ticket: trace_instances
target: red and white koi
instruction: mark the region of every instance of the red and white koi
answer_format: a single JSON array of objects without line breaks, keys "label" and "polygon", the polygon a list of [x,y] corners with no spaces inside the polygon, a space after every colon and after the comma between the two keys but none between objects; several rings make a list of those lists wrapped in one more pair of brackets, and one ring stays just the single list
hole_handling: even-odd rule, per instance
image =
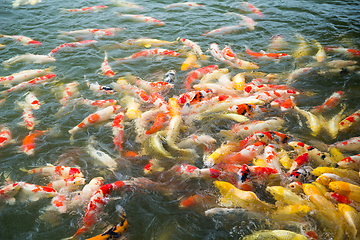
[{"label": "red and white koi", "polygon": [[7,35],[0,34],[0,38],[8,38],[13,40],[17,42],[19,42],[24,45],[33,45],[31,44],[37,45],[41,45],[41,42],[31,39],[31,38],[19,35],[18,36],[14,35],[11,36]]},{"label": "red and white koi", "polygon": [[202,36],[214,37],[215,36],[221,36],[225,34],[228,34],[233,33],[240,30],[243,26],[241,25],[235,25],[233,26],[227,26],[212,30],[208,32],[205,32]]},{"label": "red and white koi", "polygon": [[232,12],[229,12],[225,14],[228,15],[234,15],[242,19],[242,22],[239,23],[242,24],[248,27],[251,31],[254,30],[254,27],[257,23],[251,18],[247,16],[240,14]]},{"label": "red and white koi", "polygon": [[340,47],[334,47],[327,46],[323,48],[325,49],[324,50],[328,52],[331,52],[344,54],[351,57],[360,57],[360,50],[348,48]]},{"label": "red and white koi", "polygon": [[211,43],[210,46],[210,51],[211,55],[215,58],[215,60],[226,63],[229,65],[231,65],[231,61],[230,63],[227,59],[225,59],[224,55],[223,55],[221,50],[219,48],[218,44],[214,43]]},{"label": "red and white koi", "polygon": [[330,145],[336,148],[340,151],[358,151],[358,150],[360,146],[360,137],[355,137],[342,141],[340,141]]},{"label": "red and white koi", "polygon": [[103,63],[101,65],[101,70],[102,74],[107,76],[110,77],[114,77],[115,73],[111,68],[109,64],[108,63],[107,52],[105,52],[105,55]]},{"label": "red and white koi", "polygon": [[52,57],[55,53],[57,53],[62,50],[64,50],[70,48],[81,48],[90,46],[95,44],[99,41],[93,40],[82,40],[84,41],[74,42],[66,43],[62,44],[55,48],[51,50],[48,56]]},{"label": "red and white koi", "polygon": [[236,153],[232,154],[228,156],[223,159],[224,162],[228,164],[248,164],[257,156],[264,150],[266,144],[262,142],[256,142],[253,144],[248,146],[241,150]]},{"label": "red and white koi", "polygon": [[37,85],[43,84],[48,82],[54,79],[57,76],[54,74],[48,74],[37,78],[35,78],[29,81],[20,83],[17,85],[9,89],[0,92],[0,95],[5,96],[11,93],[23,90],[31,87]]},{"label": "red and white koi", "polygon": [[310,67],[306,67],[298,69],[297,69],[291,72],[288,77],[287,80],[287,84],[289,84],[289,85],[299,78],[312,72],[314,69]]},{"label": "red and white koi", "polygon": [[113,88],[117,91],[120,92],[125,90],[126,91],[130,92],[137,97],[143,102],[147,103],[151,100],[149,95],[146,92],[146,91],[141,88],[139,88],[135,86],[128,84],[124,84],[112,83]]},{"label": "red and white koi", "polygon": [[221,171],[216,169],[210,168],[206,168],[200,169],[195,166],[183,163],[184,164],[176,165],[169,170],[174,172],[184,178],[198,178],[213,179],[217,179],[221,176]]},{"label": "red and white koi", "polygon": [[243,8],[247,9],[254,13],[263,18],[264,16],[264,14],[257,8],[251,4],[247,2],[242,2],[241,4]]},{"label": "red and white koi", "polygon": [[177,99],[177,100],[180,105],[184,105],[187,104],[192,105],[200,102],[204,100],[209,98],[214,92],[212,89],[205,89],[207,90],[193,91],[187,92],[180,95],[179,96]]},{"label": "red and white koi", "polygon": [[268,144],[264,149],[264,155],[265,161],[268,166],[268,167],[276,169],[276,171],[280,173],[282,172],[281,168],[280,159],[279,155],[274,145],[272,144]]},{"label": "red and white koi", "polygon": [[85,185],[81,191],[76,193],[76,195],[71,201],[69,204],[70,207],[76,207],[82,203],[88,202],[93,194],[97,191],[99,190],[99,189],[103,184],[104,179],[101,177],[95,177],[97,178],[93,178],[87,185]]},{"label": "red and white koi", "polygon": [[27,129],[32,130],[33,130],[35,126],[35,125],[39,122],[35,120],[32,109],[26,104],[22,103],[18,103],[22,105],[23,111],[22,117],[24,121],[24,125],[25,125]]},{"label": "red and white koi", "polygon": [[35,151],[35,139],[38,137],[43,135],[45,131],[35,130],[34,132],[30,132],[23,140],[21,147],[22,152],[23,152],[28,155],[34,155]]},{"label": "red and white koi", "polygon": [[27,53],[28,54],[18,55],[7,60],[2,62],[3,65],[7,68],[14,64],[22,62],[30,63],[34,63],[38,64],[54,62],[56,61],[56,59],[48,55],[38,55]]},{"label": "red and white koi", "polygon": [[358,155],[353,155],[345,158],[341,160],[341,161],[337,163],[340,167],[348,168],[356,170],[360,170],[360,154],[356,154]]},{"label": "red and white koi", "polygon": [[75,167],[61,166],[54,166],[50,164],[46,165],[48,166],[40,167],[28,170],[27,171],[28,174],[34,174],[38,173],[46,176],[50,176],[55,179],[66,179],[72,177],[76,177],[83,178],[84,176],[81,172],[79,168]]},{"label": "red and white koi", "polygon": [[93,100],[81,98],[81,103],[86,105],[88,106],[92,106],[96,107],[105,108],[109,106],[115,105],[117,102],[117,100],[113,99],[96,100]]},{"label": "red and white koi", "polygon": [[266,53],[265,51],[255,52],[247,48],[246,47],[245,51],[248,55],[252,57],[257,59],[268,60],[274,60],[281,59],[286,57],[290,57],[291,56],[285,53]]},{"label": "red and white koi", "polygon": [[70,31],[59,31],[63,34],[62,35],[68,36],[72,36],[78,39],[85,38],[83,37],[89,36],[87,35],[93,36],[96,38],[100,38],[106,36],[112,36],[126,29],[124,28],[108,28],[106,29],[86,29]]},{"label": "red and white koi", "polygon": [[153,24],[157,26],[161,26],[166,24],[165,23],[155,18],[147,16],[142,15],[126,14],[119,13],[117,12],[118,15],[128,20],[132,20],[138,22],[144,22],[149,24]]},{"label": "red and white koi", "polygon": [[99,5],[97,6],[85,7],[78,9],[62,9],[63,11],[68,12],[73,12],[80,13],[96,11],[102,10],[108,8],[108,6],[103,5]]},{"label": "red and white koi", "polygon": [[77,81],[73,81],[75,82],[68,83],[65,85],[65,89],[62,94],[62,98],[60,99],[60,103],[64,106],[72,99],[73,99],[77,96],[79,92],[77,86],[78,88],[79,83]]},{"label": "red and white koi", "polygon": [[42,198],[51,198],[57,196],[58,194],[54,188],[50,187],[27,183],[23,182],[19,182],[19,184],[21,188],[18,193],[20,201],[23,201],[27,200],[32,201],[36,201]]},{"label": "red and white koi", "polygon": [[98,84],[97,82],[93,83],[90,82],[86,80],[87,84],[87,85],[91,91],[95,92],[98,95],[110,94],[114,94],[117,92],[114,89],[108,86]]},{"label": "red and white koi", "polygon": [[103,122],[110,119],[113,115],[118,113],[121,109],[121,106],[119,105],[113,105],[97,111],[97,112],[91,114],[87,117],[80,123],[69,131],[69,133],[73,136],[77,131],[82,130],[88,127],[89,126]]},{"label": "red and white koi", "polygon": [[186,46],[191,48],[199,57],[202,57],[203,55],[203,53],[200,46],[196,43],[188,39],[184,38],[178,38],[177,40],[181,42]]},{"label": "red and white koi", "polygon": [[166,56],[171,57],[175,57],[179,56],[179,53],[172,50],[165,49],[159,48],[153,48],[155,49],[150,49],[141,51],[131,55],[131,56],[125,58],[115,59],[119,64],[124,62],[125,61],[143,59],[150,58],[158,56],[158,57],[162,57]]},{"label": "red and white koi", "polygon": [[216,65],[209,65],[195,70],[188,73],[184,84],[185,84],[186,91],[191,89],[191,84],[196,80],[202,78],[205,74],[210,72],[216,69],[218,69],[218,66]]},{"label": "red and white koi", "polygon": [[328,98],[327,98],[323,104],[319,106],[315,106],[312,111],[318,113],[320,113],[326,110],[330,110],[332,109],[339,104],[339,103],[343,98],[345,96],[343,91],[336,91]]},{"label": "red and white koi", "polygon": [[200,7],[204,7],[204,5],[199,4],[195,2],[178,2],[180,3],[176,3],[165,6],[164,9],[169,10],[167,9],[177,8],[188,9],[192,10],[193,8]]},{"label": "red and white koi", "polygon": [[276,99],[287,99],[287,98],[295,96],[300,95],[300,92],[293,90],[287,89],[289,90],[276,90],[260,92],[253,95],[255,98],[266,102],[270,102]]},{"label": "red and white koi", "polygon": [[351,129],[355,124],[360,122],[360,110],[358,110],[352,114],[344,119],[339,123],[339,131],[343,131]]},{"label": "red and white koi", "polygon": [[30,70],[26,70],[10,75],[11,76],[0,77],[0,85],[4,85],[4,86],[16,83],[20,83],[24,81],[29,80],[33,78],[39,77],[53,72],[50,71],[54,69],[54,67],[48,67],[50,68],[42,69]]},{"label": "red and white koi", "polygon": [[33,92],[29,92],[26,96],[25,99],[25,103],[29,106],[30,106],[31,109],[35,109],[36,110],[40,108],[41,104],[39,100],[35,95]]},{"label": "red and white koi", "polygon": [[21,183],[20,185],[18,181],[17,183],[9,184],[1,187],[0,190],[0,200],[4,200],[5,201],[9,204],[12,205],[14,204],[16,200],[14,197],[18,192],[21,188]]},{"label": "red and white koi", "polygon": [[139,78],[137,78],[135,82],[135,83],[139,88],[143,89],[151,94],[152,93],[157,92],[161,92],[166,91],[174,87],[174,84],[167,82],[163,81],[151,82],[146,81]]},{"label": "red and white koi", "polygon": [[71,191],[78,189],[79,186],[84,185],[86,180],[85,178],[77,177],[70,177],[68,178],[60,179],[53,181],[47,185],[47,187],[51,187],[55,189],[55,190],[59,192],[60,190],[68,192]]},{"label": "red and white koi", "polygon": [[87,207],[85,215],[82,220],[82,224],[83,226],[77,230],[77,231],[73,236],[73,238],[77,238],[81,235],[86,232],[96,223],[97,219],[101,213],[101,212],[106,205],[113,190],[117,190],[126,185],[124,181],[115,181],[117,182],[107,184],[102,186],[92,195]]},{"label": "red and white koi", "polygon": [[116,149],[119,151],[123,150],[122,149],[123,140],[124,128],[123,123],[124,113],[120,112],[115,116],[115,117],[112,123],[112,130],[114,138],[113,137],[113,142],[115,146],[115,150]]},{"label": "red and white koi", "polygon": [[0,132],[0,148],[2,148],[14,142],[12,138],[12,135],[10,130],[7,126],[3,125],[1,125]]}]

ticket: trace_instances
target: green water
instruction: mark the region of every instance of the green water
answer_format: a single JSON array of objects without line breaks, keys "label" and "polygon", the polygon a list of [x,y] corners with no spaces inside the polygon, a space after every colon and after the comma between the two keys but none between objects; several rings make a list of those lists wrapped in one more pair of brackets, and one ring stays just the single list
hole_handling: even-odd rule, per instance
[{"label": "green water", "polygon": [[[133,177],[143,177],[142,169],[151,157],[144,157],[134,162],[121,158],[113,148],[111,128],[105,126],[91,127],[75,136],[75,141],[70,143],[68,131],[95,110],[88,107],[79,105],[60,118],[54,116],[61,106],[59,102],[60,87],[77,80],[80,93],[84,98],[97,99],[115,98],[119,100],[122,95],[97,97],[86,86],[84,76],[91,82],[108,85],[128,72],[153,82],[160,74],[172,69],[178,71],[174,89],[169,93],[168,97],[184,93],[183,84],[187,72],[179,71],[184,58],[170,58],[147,60],[119,65],[113,65],[113,58],[127,57],[141,49],[119,49],[107,50],[110,64],[117,74],[114,79],[97,74],[104,57],[102,47],[133,38],[147,37],[170,41],[180,38],[187,38],[199,44],[204,52],[213,42],[222,47],[228,44],[238,56],[258,64],[261,72],[286,74],[314,60],[310,57],[301,62],[290,59],[277,62],[250,59],[244,52],[246,46],[255,51],[266,50],[273,36],[279,34],[284,36],[289,45],[282,51],[291,55],[299,43],[295,35],[299,33],[307,40],[315,39],[323,45],[332,45],[360,49],[360,3],[356,1],[298,1],[294,0],[274,1],[251,1],[266,17],[261,18],[254,14],[242,11],[238,1],[210,1],[197,2],[206,6],[189,10],[174,9],[166,11],[162,8],[174,1],[134,1],[145,9],[136,13],[154,17],[164,22],[165,26],[151,26],[122,19],[114,12],[135,13],[116,6],[110,1],[55,1],[45,0],[32,6],[26,5],[13,9],[11,0],[0,0],[0,33],[8,35],[23,35],[42,42],[42,46],[23,46],[7,39],[0,39],[0,43],[7,46],[0,51],[0,63],[20,53],[47,54],[62,43],[76,41],[72,38],[58,37],[60,31],[69,31],[90,28],[122,27],[127,29],[114,36],[98,39],[95,46],[55,54],[56,62],[48,64],[17,64],[7,69],[0,65],[0,76],[6,76],[25,70],[55,66],[56,77],[55,82],[33,89],[43,105],[33,113],[39,122],[35,129],[42,130],[52,128],[52,133],[38,139],[34,156],[28,156],[20,151],[21,140],[30,132],[18,124],[22,122],[22,110],[16,107],[16,101],[23,101],[26,90],[9,95],[0,112],[0,123],[8,126],[17,142],[0,150],[0,162],[1,182],[8,176],[13,180],[45,185],[49,182],[40,176],[27,175],[20,168],[27,169],[49,163],[55,164],[59,157],[74,159],[73,163],[80,166],[87,181],[97,176],[103,176],[106,183]],[[110,201],[93,233],[88,233],[88,237],[100,233],[105,226],[117,223],[116,205],[122,205],[127,214],[130,226],[128,239],[237,239],[256,230],[285,228],[277,223],[270,223],[260,219],[246,217],[232,221],[214,219],[204,216],[203,211],[179,209],[177,199],[189,196],[201,190],[212,189],[212,183],[200,180],[192,180],[178,185],[178,189],[172,197],[156,191],[115,193],[111,196],[120,197]],[[51,202],[48,198],[35,202],[26,202],[3,206],[0,211],[0,239],[60,239],[74,235],[84,213],[85,205],[77,211],[60,215],[53,225],[48,222],[39,220],[43,208]],[[344,91],[347,97],[342,101],[348,114],[360,109],[359,92],[360,87],[359,73],[353,72],[346,74],[314,74],[300,79],[292,86],[308,94],[298,98],[298,105],[305,108],[322,104],[334,91]],[[91,159],[84,150],[90,135],[100,143],[96,146],[119,160],[119,166],[115,175],[92,164]],[[284,116],[287,123],[284,132],[309,140],[313,139],[322,141],[328,144],[359,135],[358,130],[342,134],[333,140],[323,133],[317,138],[310,136],[308,127],[299,124],[299,119],[289,113]],[[254,32],[244,28],[237,32],[217,37],[204,37],[203,33],[220,27],[236,25],[240,21],[234,16],[225,15],[226,12],[235,12],[250,16],[257,22]],[[197,133],[208,133],[218,140],[217,146],[224,140],[217,134],[220,129],[229,129],[233,121],[213,121],[197,125]],[[134,142],[134,124],[130,120],[125,126],[124,149],[139,152],[140,145]],[[60,8],[78,8],[103,4],[110,7],[101,11],[81,14],[63,13]],[[211,58],[202,65],[217,64],[221,67],[227,67]],[[348,59],[340,54],[328,54],[334,59]],[[232,76],[244,70],[229,68]],[[178,44],[168,48],[172,50],[179,50],[182,46]],[[337,111],[328,113],[330,118]]]}]

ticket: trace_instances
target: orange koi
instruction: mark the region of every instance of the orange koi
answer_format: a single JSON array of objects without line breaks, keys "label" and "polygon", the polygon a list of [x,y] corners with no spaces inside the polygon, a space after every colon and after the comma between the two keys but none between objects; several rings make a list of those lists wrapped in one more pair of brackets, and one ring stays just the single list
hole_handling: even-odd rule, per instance
[{"label": "orange koi", "polygon": [[163,126],[166,120],[166,114],[162,112],[159,112],[156,116],[154,122],[155,123],[151,126],[150,130],[148,130],[144,133],[147,134],[152,134],[160,130]]},{"label": "orange koi", "polygon": [[213,207],[217,206],[217,202],[216,204],[217,199],[213,196],[205,192],[201,192],[203,193],[193,195],[184,199],[181,200],[179,206],[181,208],[192,208],[197,207],[206,208]]},{"label": "orange koi", "polygon": [[342,91],[336,91],[338,92],[334,92],[329,98],[327,98],[323,104],[319,106],[315,106],[312,111],[318,113],[320,113],[326,110],[330,110],[334,108],[340,101],[344,96],[344,92]]},{"label": "orange koi", "polygon": [[22,144],[21,149],[25,154],[30,155],[34,155],[35,151],[35,139],[39,136],[43,135],[45,131],[35,130],[34,132],[30,132],[23,140]]},{"label": "orange koi", "polygon": [[123,63],[125,61],[132,60],[136,60],[140,59],[149,58],[156,56],[164,57],[162,56],[176,57],[180,55],[179,53],[172,50],[157,48],[153,48],[155,49],[150,49],[141,51],[131,55],[131,56],[125,58],[115,59],[119,64]]}]

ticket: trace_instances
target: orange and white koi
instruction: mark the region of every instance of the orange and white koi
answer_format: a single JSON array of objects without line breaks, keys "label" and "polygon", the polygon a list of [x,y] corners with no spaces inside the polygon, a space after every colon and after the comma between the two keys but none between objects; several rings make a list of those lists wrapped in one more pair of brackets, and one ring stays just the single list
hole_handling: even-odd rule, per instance
[{"label": "orange and white koi", "polygon": [[95,177],[97,178],[93,178],[87,185],[85,185],[81,191],[76,193],[76,197],[75,195],[69,204],[70,207],[76,207],[82,203],[88,202],[93,194],[97,191],[99,190],[99,189],[103,184],[104,179],[101,177]]},{"label": "orange and white koi", "polygon": [[241,4],[244,8],[249,10],[261,17],[263,18],[264,16],[264,14],[257,8],[251,4],[247,2],[242,2]]},{"label": "orange and white koi", "polygon": [[178,103],[181,105],[189,104],[190,105],[195,104],[202,101],[207,98],[209,98],[214,91],[211,89],[205,89],[207,90],[193,91],[187,92],[180,95],[179,96],[177,99]]},{"label": "orange and white koi", "polygon": [[64,106],[72,99],[76,97],[79,92],[77,86],[80,84],[76,81],[69,83],[65,85],[65,89],[63,93],[62,94],[62,98],[60,99],[60,103]]},{"label": "orange and white koi", "polygon": [[23,110],[22,117],[24,121],[24,125],[30,130],[33,130],[35,126],[35,125],[39,122],[35,120],[32,109],[26,104],[23,104]]},{"label": "orange and white koi", "polygon": [[24,201],[27,200],[32,201],[36,201],[40,199],[41,198],[51,198],[57,196],[58,194],[54,188],[50,187],[27,183],[23,182],[19,182],[19,184],[21,188],[18,193],[20,201]]},{"label": "orange and white koi", "polygon": [[28,174],[34,174],[38,173],[46,176],[50,176],[54,178],[55,179],[64,179],[72,177],[78,177],[83,178],[84,176],[81,172],[79,168],[75,167],[61,166],[54,166],[50,164],[46,165],[48,166],[40,167],[28,170],[27,171]]},{"label": "orange and white koi", "polygon": [[188,39],[184,38],[178,38],[177,40],[181,42],[186,46],[191,48],[200,58],[203,56],[203,53],[200,46],[196,43]]},{"label": "orange and white koi", "polygon": [[348,48],[340,47],[333,47],[327,46],[323,48],[325,49],[324,50],[328,52],[331,52],[344,54],[351,57],[359,57],[360,55],[360,50]]},{"label": "orange and white koi", "polygon": [[205,32],[202,36],[212,37],[217,36],[221,36],[225,34],[228,34],[233,33],[239,31],[242,27],[242,25],[235,25],[233,26],[227,26],[212,30],[208,32]]},{"label": "orange and white koi", "polygon": [[287,43],[282,35],[275,35],[274,37],[273,35],[271,42],[269,46],[269,49],[272,51],[277,51],[281,50],[286,46],[289,44]]},{"label": "orange and white koi", "polygon": [[69,133],[73,136],[77,131],[82,130],[89,126],[103,122],[110,119],[113,115],[117,113],[121,110],[121,106],[119,105],[112,105],[98,111],[92,114],[91,114],[87,117],[80,123],[69,131]]},{"label": "orange and white koi", "polygon": [[106,36],[112,36],[126,29],[124,28],[108,28],[106,29],[86,29],[70,31],[60,31],[61,34],[67,36],[72,36],[76,38],[76,39],[80,39],[85,37],[89,35],[92,36],[94,36],[96,38],[100,38]]},{"label": "orange and white koi", "polygon": [[251,18],[247,16],[240,14],[232,12],[225,13],[228,15],[234,15],[242,19],[241,25],[242,24],[243,24],[249,28],[250,30],[254,30],[254,27],[257,23]]},{"label": "orange and white koi", "polygon": [[128,14],[124,14],[117,12],[118,15],[128,20],[132,20],[138,22],[144,22],[149,24],[153,24],[157,26],[161,26],[166,24],[165,23],[155,18],[147,16],[141,15]]},{"label": "orange and white koi", "polygon": [[53,67],[48,67],[50,68],[42,69],[30,70],[26,70],[10,75],[11,76],[0,77],[0,85],[8,85],[16,83],[20,83],[27,80],[45,75],[51,73],[51,69],[52,70],[55,68]]},{"label": "orange and white koi", "polygon": [[47,185],[47,187],[51,187],[55,189],[56,191],[65,190],[66,192],[71,191],[78,189],[78,187],[85,184],[85,178],[77,177],[70,177],[68,178],[60,179],[53,181]]},{"label": "orange and white koi", "polygon": [[235,67],[237,68],[246,70],[259,69],[260,67],[254,63],[252,63],[248,61],[243,60],[238,58],[234,58],[234,60],[233,58],[230,65],[233,67]]},{"label": "orange and white koi", "polygon": [[189,72],[187,75],[187,77],[184,84],[185,84],[186,91],[191,89],[190,87],[193,82],[198,79],[202,78],[205,74],[210,72],[216,69],[218,69],[218,66],[216,65],[209,65]]},{"label": "orange and white koi", "polygon": [[86,80],[88,86],[90,90],[98,94],[98,95],[109,94],[114,94],[117,92],[114,89],[108,86],[98,84],[97,82],[93,83],[90,82]]},{"label": "orange and white koi", "polygon": [[155,118],[154,123],[149,130],[146,131],[145,134],[152,134],[160,130],[164,125],[164,122],[165,124],[167,118],[165,113],[164,112],[160,112],[158,113],[157,113]]},{"label": "orange and white koi", "polygon": [[343,91],[336,91],[328,98],[327,98],[323,104],[319,106],[315,106],[313,110],[311,111],[318,113],[320,113],[326,110],[330,110],[334,108],[334,107],[338,105],[338,104],[342,99],[345,96]]},{"label": "orange and white koi", "polygon": [[115,181],[117,182],[107,184],[102,186],[92,195],[87,207],[85,215],[82,220],[82,224],[83,226],[77,230],[75,234],[74,233],[73,238],[77,238],[81,235],[86,232],[96,223],[97,219],[101,213],[101,212],[106,205],[113,190],[117,190],[124,186],[126,186],[125,185],[124,181]]},{"label": "orange and white koi", "polygon": [[117,91],[120,92],[125,90],[131,93],[137,97],[143,102],[147,103],[151,100],[149,95],[148,95],[144,89],[140,88],[137,87],[132,85],[126,84],[124,84],[112,83],[113,88]]},{"label": "orange and white koi", "polygon": [[196,7],[204,7],[204,5],[199,4],[195,2],[178,2],[180,3],[176,3],[165,6],[164,9],[168,10],[169,9],[175,8],[190,9],[190,10]]},{"label": "orange and white koi", "polygon": [[20,185],[18,181],[17,183],[9,184],[1,187],[0,190],[0,200],[5,200],[8,204],[12,205],[14,204],[16,200],[14,197],[18,192],[21,188],[21,183]]},{"label": "orange and white koi", "polygon": [[35,140],[38,136],[42,136],[43,135],[45,131],[35,130],[34,132],[30,132],[23,140],[21,147],[22,152],[23,152],[28,155],[34,155],[35,151]]},{"label": "orange and white koi", "polygon": [[276,99],[286,99],[290,97],[296,96],[300,94],[300,92],[293,90],[289,89],[287,90],[276,90],[260,92],[253,95],[255,98],[261,100],[265,102],[270,102]]},{"label": "orange and white koi", "polygon": [[360,145],[360,137],[355,137],[342,141],[340,141],[330,145],[336,148],[340,151],[357,151],[359,149]]},{"label": "orange and white koi", "polygon": [[233,60],[235,56],[234,52],[233,51],[230,46],[224,46],[224,47],[221,52],[222,56],[228,60]]},{"label": "orange and white koi", "polygon": [[103,5],[99,5],[97,6],[85,7],[78,9],[62,9],[63,11],[68,12],[84,13],[85,12],[97,11],[108,8],[108,6]]},{"label": "orange and white koi", "polygon": [[31,39],[31,38],[19,35],[20,36],[12,35],[12,36],[0,34],[0,38],[7,38],[12,39],[17,42],[19,42],[24,45],[33,45],[31,44],[37,45],[41,45],[41,42]]},{"label": "orange and white koi", "polygon": [[185,60],[182,64],[181,67],[181,71],[186,71],[192,68],[199,68],[201,65],[197,62],[197,58],[196,55],[190,52],[190,53],[187,54],[187,58]]},{"label": "orange and white koi", "polygon": [[38,55],[27,53],[28,54],[18,55],[7,60],[2,62],[3,65],[7,68],[14,64],[22,62],[31,63],[41,64],[44,63],[55,62],[56,60],[56,59],[48,55]]},{"label": "orange and white koi", "polygon": [[230,65],[231,65],[231,62],[228,61],[222,53],[222,52],[219,47],[218,44],[214,43],[211,43],[210,46],[210,52],[212,56],[213,56],[215,60],[226,63]]},{"label": "orange and white koi", "polygon": [[206,168],[200,169],[195,166],[183,163],[184,164],[176,165],[169,170],[174,172],[184,178],[198,178],[213,179],[217,179],[221,176],[221,171],[211,168]]},{"label": "orange and white koi", "polygon": [[240,104],[232,106],[228,108],[228,111],[233,112],[235,112],[240,115],[251,118],[251,117],[255,117],[264,113],[265,112],[269,111],[268,110],[266,107],[266,106],[251,104],[243,103],[245,104]]},{"label": "orange and white koi", "polygon": [[114,138],[113,137],[113,142],[115,146],[115,150],[116,148],[118,151],[122,150],[123,139],[124,129],[123,123],[124,113],[120,112],[115,117],[112,123],[112,130]]},{"label": "orange and white koi", "polygon": [[117,102],[117,100],[113,99],[96,100],[93,100],[81,98],[81,103],[86,105],[89,106],[93,106],[103,108],[105,108],[109,106],[115,105]]},{"label": "orange and white koi", "polygon": [[276,169],[277,172],[281,173],[282,171],[280,163],[280,157],[274,145],[272,144],[268,144],[264,149],[264,159],[268,167]]},{"label": "orange and white koi", "polygon": [[163,81],[151,82],[143,80],[139,78],[137,78],[135,82],[135,83],[139,88],[143,89],[151,94],[152,93],[157,92],[161,92],[166,91],[174,87],[174,84],[167,82]]},{"label": "orange and white koi", "polygon": [[51,50],[48,56],[52,57],[55,53],[57,53],[62,50],[64,50],[70,48],[81,48],[90,46],[95,44],[99,41],[93,40],[82,40],[84,41],[74,42],[66,43],[62,44],[55,48]]},{"label": "orange and white koi", "polygon": [[201,192],[201,193],[196,194],[186,198],[180,200],[179,208],[193,208],[195,207],[198,208],[204,208],[215,207],[219,205],[216,203],[217,199],[215,196],[208,194],[210,193],[205,192]]},{"label": "orange and white koi", "polygon": [[115,59],[119,64],[123,63],[125,61],[142,59],[154,57],[158,56],[159,57],[169,56],[170,57],[175,57],[179,56],[179,53],[172,50],[165,49],[159,48],[153,48],[155,49],[144,50],[131,55],[131,56],[125,58]]},{"label": "orange and white koi", "polygon": [[357,110],[357,111],[350,115],[344,119],[339,123],[339,131],[345,131],[351,129],[355,124],[360,122],[360,110]]},{"label": "orange and white koi", "polygon": [[266,144],[262,142],[255,142],[255,143],[248,146],[241,150],[236,153],[230,155],[224,158],[223,162],[230,164],[248,164],[257,156],[264,150]]},{"label": "orange and white koi", "polygon": [[102,74],[103,74],[109,77],[114,77],[115,73],[116,72],[113,72],[109,64],[108,63],[107,52],[105,52],[105,55],[103,63],[101,65],[101,70]]},{"label": "orange and white koi", "polygon": [[0,148],[2,148],[14,142],[12,138],[12,135],[10,130],[7,126],[3,125],[1,125],[0,132]]},{"label": "orange and white koi", "polygon": [[54,79],[57,76],[54,74],[48,74],[37,78],[35,78],[29,81],[20,83],[17,85],[9,89],[0,92],[0,95],[5,96],[13,92],[21,91],[21,90],[29,88],[33,86],[46,83]]},{"label": "orange and white koi", "polygon": [[300,68],[295,70],[290,73],[287,79],[287,83],[290,85],[292,83],[298,78],[308,74],[312,72],[313,72],[314,68],[308,67],[303,67],[305,68]]},{"label": "orange and white koi", "polygon": [[25,102],[29,107],[30,105],[31,109],[35,109],[35,110],[39,109],[41,105],[40,102],[33,92],[29,92],[26,96],[25,98]]},{"label": "orange and white koi", "polygon": [[259,59],[266,60],[281,59],[286,57],[290,57],[291,56],[285,53],[267,53],[263,51],[257,52],[251,51],[250,49],[246,48],[245,51],[249,56]]}]

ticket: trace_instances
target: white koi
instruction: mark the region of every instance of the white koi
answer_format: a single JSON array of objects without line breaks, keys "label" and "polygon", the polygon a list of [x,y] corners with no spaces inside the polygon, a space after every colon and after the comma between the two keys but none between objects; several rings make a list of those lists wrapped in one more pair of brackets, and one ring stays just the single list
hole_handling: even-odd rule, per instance
[{"label": "white koi", "polygon": [[355,137],[342,141],[340,141],[330,145],[336,148],[340,151],[358,151],[360,147],[360,137]]},{"label": "white koi", "polygon": [[234,15],[242,19],[242,22],[241,23],[248,27],[251,31],[254,30],[254,27],[257,23],[251,18],[247,16],[240,14],[232,12],[229,12],[225,14],[228,15]]},{"label": "white koi", "polygon": [[153,24],[159,26],[165,25],[165,23],[159,20],[152,17],[141,15],[125,14],[119,13],[117,12],[118,15],[128,20],[132,20],[138,22],[144,22],[149,24]]},{"label": "white koi", "polygon": [[178,8],[187,9],[192,10],[193,8],[200,7],[204,7],[204,5],[199,4],[195,2],[178,2],[180,3],[176,3],[165,6],[164,9],[169,10],[167,9]]},{"label": "white koi", "polygon": [[228,34],[236,32],[240,30],[243,26],[244,25],[236,25],[232,26],[229,26],[223,27],[209,31],[210,32],[205,32],[202,36],[214,37],[215,36],[221,36],[225,34]]},{"label": "white koi", "polygon": [[9,67],[14,64],[23,62],[30,63],[34,63],[38,64],[54,62],[56,61],[55,58],[52,57],[47,55],[36,55],[28,53],[29,54],[18,55],[7,60],[2,62],[3,65],[8,68]]},{"label": "white koi", "polygon": [[105,166],[111,170],[113,171],[117,167],[117,163],[114,159],[104,152],[99,150],[95,149],[93,145],[95,142],[96,141],[92,138],[94,137],[90,137],[90,140],[86,148],[87,152],[91,157],[95,159],[97,164],[104,166]]},{"label": "white koi", "polygon": [[200,46],[196,43],[188,39],[184,38],[178,38],[177,40],[181,42],[186,46],[191,48],[199,57],[202,57],[203,55],[203,53]]}]

